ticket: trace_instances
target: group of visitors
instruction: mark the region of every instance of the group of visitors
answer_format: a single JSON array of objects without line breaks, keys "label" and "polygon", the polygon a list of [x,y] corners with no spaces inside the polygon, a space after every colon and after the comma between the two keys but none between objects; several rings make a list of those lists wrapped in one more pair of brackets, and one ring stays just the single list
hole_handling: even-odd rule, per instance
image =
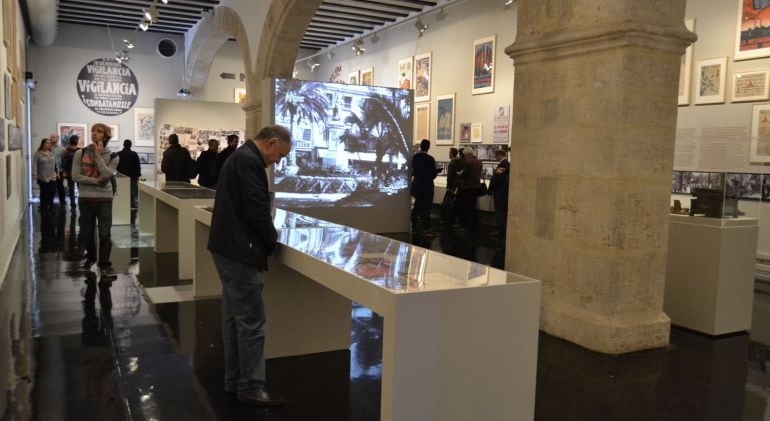
[{"label": "group of visitors", "polygon": [[168,137],[169,146],[163,154],[161,170],[165,175],[166,181],[188,182],[197,176],[199,185],[212,189],[216,189],[217,181],[222,168],[226,160],[238,148],[239,136],[232,134],[227,136],[227,147],[219,153],[219,141],[214,139],[208,141],[208,150],[202,152],[196,161],[193,160],[189,151],[180,145],[178,135],[173,133]]},{"label": "group of visitors", "polygon": [[[453,147],[449,153],[450,162],[447,168],[447,183],[446,192],[442,202],[442,220],[461,230],[475,229],[478,224],[478,198],[486,194],[492,195],[493,199],[497,231],[493,234],[504,238],[506,229],[510,165],[503,149],[495,150],[495,157],[498,163],[491,177],[488,189],[482,177],[482,165],[480,160],[476,157],[472,148],[468,147],[459,150]],[[414,232],[431,232],[430,212],[433,204],[434,190],[433,181],[437,175],[435,159],[427,153],[431,144],[426,138],[420,142],[420,150],[414,154],[412,161],[412,189],[411,193],[414,198],[414,204],[411,215],[412,228]]]}]

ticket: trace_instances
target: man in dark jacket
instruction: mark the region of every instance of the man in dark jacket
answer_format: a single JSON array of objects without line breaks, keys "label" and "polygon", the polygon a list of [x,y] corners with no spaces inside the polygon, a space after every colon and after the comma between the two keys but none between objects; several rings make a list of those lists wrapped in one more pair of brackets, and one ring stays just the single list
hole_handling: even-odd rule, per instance
[{"label": "man in dark jacket", "polygon": [[411,216],[412,230],[420,230],[419,220],[421,220],[425,230],[430,230],[431,226],[430,217],[430,213],[433,201],[434,191],[434,180],[437,175],[435,159],[427,153],[430,147],[430,143],[428,139],[423,139],[420,144],[420,151],[414,154],[412,161],[412,194],[415,198]]},{"label": "man in dark jacket", "polygon": [[495,151],[495,157],[499,162],[491,178],[488,193],[493,196],[494,207],[497,229],[497,235],[501,237],[505,237],[506,229],[508,202],[509,182],[510,164],[506,157],[506,151],[499,149]]},{"label": "man in dark jacket", "polygon": [[222,168],[225,162],[232,153],[237,149],[239,141],[239,136],[232,134],[227,136],[227,142],[228,146],[223,150],[219,154],[216,161],[215,168],[215,176],[218,178]]},{"label": "man in dark jacket", "polygon": [[481,193],[481,180],[482,164],[475,155],[472,148],[466,147],[463,151],[464,159],[463,164],[463,168],[458,177],[460,189],[459,198],[460,203],[461,223],[463,227],[471,229],[476,228],[478,216],[477,210],[478,206],[478,198]]},{"label": "man in dark jacket", "polygon": [[180,146],[177,134],[171,134],[168,139],[170,146],[163,154],[161,169],[166,176],[166,181],[174,181],[189,182],[190,178],[194,177],[193,161],[188,150]]},{"label": "man in dark jacket", "polygon": [[216,187],[217,176],[215,167],[218,155],[219,142],[215,139],[211,139],[208,143],[208,149],[200,154],[197,160],[196,165],[199,174],[198,181],[199,185],[212,189]]},{"label": "man in dark jacket", "polygon": [[265,313],[261,294],[264,284],[263,271],[267,270],[267,259],[276,247],[277,233],[273,225],[267,175],[265,169],[287,155],[292,147],[289,131],[279,126],[268,126],[261,130],[254,141],[248,141],[228,159],[219,175],[219,187],[216,194],[208,245],[222,284],[222,326],[225,361],[225,391],[237,394],[239,400],[257,405],[268,406],[283,405],[283,398],[265,389],[264,335]]},{"label": "man in dark jacket", "polygon": [[131,150],[132,143],[130,139],[125,139],[123,143],[123,149],[117,154],[120,158],[119,164],[117,168],[118,173],[120,173],[130,178],[131,198],[131,208],[137,208],[138,187],[138,181],[141,176],[141,170],[139,157],[137,153]]}]

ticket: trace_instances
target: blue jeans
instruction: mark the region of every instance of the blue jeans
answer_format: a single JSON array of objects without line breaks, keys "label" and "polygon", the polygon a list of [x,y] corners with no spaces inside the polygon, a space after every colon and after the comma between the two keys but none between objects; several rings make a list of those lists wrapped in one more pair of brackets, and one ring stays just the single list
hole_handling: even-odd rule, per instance
[{"label": "blue jeans", "polygon": [[92,202],[80,198],[79,202],[80,212],[80,239],[81,245],[86,251],[89,259],[95,259],[96,255],[96,249],[95,230],[98,219],[99,231],[98,229],[99,239],[98,266],[101,268],[111,267],[110,257],[112,244],[111,239],[112,211],[112,200],[101,202]]},{"label": "blue jeans", "polygon": [[264,328],[266,320],[262,295],[264,280],[263,274],[255,267],[245,265],[237,261],[212,253],[212,257],[218,272],[222,285],[222,330],[225,360],[225,390],[244,395],[264,386],[266,381],[264,350],[265,335]]}]

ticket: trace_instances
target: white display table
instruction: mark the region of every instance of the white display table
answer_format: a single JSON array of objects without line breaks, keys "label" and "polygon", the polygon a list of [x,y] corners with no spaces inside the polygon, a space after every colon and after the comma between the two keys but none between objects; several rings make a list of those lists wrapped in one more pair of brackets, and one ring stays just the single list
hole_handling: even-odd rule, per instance
[{"label": "white display table", "polygon": [[[381,406],[381,420],[533,420],[534,411],[541,282],[366,232],[277,209],[275,219],[280,244],[266,274],[265,296],[267,315],[266,355],[270,358],[350,348],[351,299],[384,317]],[[199,207],[194,211],[196,244],[194,288],[198,297],[219,293],[219,281],[206,245],[211,216],[207,209]]]},{"label": "white display table", "polygon": [[711,335],[718,335],[749,330],[751,326],[754,280],[754,268],[758,230],[758,220],[754,218],[731,218],[721,219],[670,214],[669,245],[664,302],[664,312],[670,317],[673,324]]},{"label": "white display table", "polygon": [[[434,181],[434,196],[433,203],[438,204],[442,203],[446,191],[447,177],[437,177]],[[494,212],[494,205],[492,195],[486,195],[478,198],[478,209],[483,211]],[[489,185],[489,180],[485,180],[485,184]]]},{"label": "white display table", "polygon": [[130,225],[131,221],[131,187],[130,178],[122,174],[117,174],[115,178],[117,187],[116,193],[113,202],[112,217],[113,215],[112,224],[115,225]]},{"label": "white display table", "polygon": [[216,191],[186,183],[173,182],[144,181],[139,183],[139,216],[140,230],[146,233],[149,228],[155,236],[154,250],[159,253],[177,252],[179,261],[179,279],[192,279],[193,275],[194,239],[194,220],[192,215],[193,207],[197,205],[213,206]]}]

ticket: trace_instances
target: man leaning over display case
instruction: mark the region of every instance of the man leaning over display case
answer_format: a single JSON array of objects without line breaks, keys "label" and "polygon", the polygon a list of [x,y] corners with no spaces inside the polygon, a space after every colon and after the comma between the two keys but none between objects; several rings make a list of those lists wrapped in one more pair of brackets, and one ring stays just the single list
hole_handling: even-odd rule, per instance
[{"label": "man leaning over display case", "polygon": [[222,284],[222,329],[225,359],[225,376],[224,387],[226,392],[236,394],[239,400],[260,406],[276,406],[284,404],[284,398],[266,390],[264,342],[265,311],[262,296],[264,281],[263,271],[267,270],[267,259],[277,245],[277,233],[273,225],[267,175],[265,169],[287,155],[292,145],[289,132],[281,126],[269,126],[262,129],[253,141],[248,141],[231,155],[224,164],[218,178],[218,186],[211,223],[208,249],[211,253]]}]

